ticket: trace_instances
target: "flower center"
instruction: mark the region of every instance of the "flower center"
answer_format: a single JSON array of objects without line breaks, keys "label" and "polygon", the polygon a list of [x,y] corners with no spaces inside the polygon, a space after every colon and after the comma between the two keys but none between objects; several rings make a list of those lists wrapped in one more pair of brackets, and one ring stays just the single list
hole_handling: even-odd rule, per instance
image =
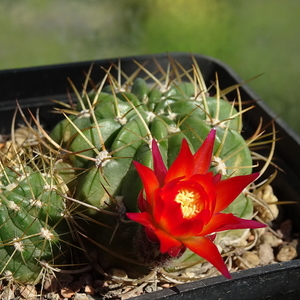
[{"label": "flower center", "polygon": [[183,215],[183,217],[189,219],[193,217],[197,214],[199,213],[198,207],[200,195],[196,192],[187,190],[180,190],[178,194],[176,195],[175,200],[176,202],[181,204],[181,208]]}]

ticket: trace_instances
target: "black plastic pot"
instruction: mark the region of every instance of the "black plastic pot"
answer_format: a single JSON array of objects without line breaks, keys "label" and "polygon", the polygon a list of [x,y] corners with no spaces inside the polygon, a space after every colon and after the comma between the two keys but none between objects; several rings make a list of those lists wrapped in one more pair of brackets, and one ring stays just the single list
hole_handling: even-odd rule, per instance
[{"label": "black plastic pot", "polygon": [[[55,105],[48,99],[54,99],[67,102],[67,93],[69,89],[68,76],[80,91],[85,77],[84,72],[87,72],[92,62],[94,64],[91,78],[96,82],[100,81],[106,73],[100,67],[108,69],[112,62],[117,63],[117,59],[110,60],[104,60],[38,67],[32,68],[0,71],[0,134],[10,133],[11,122],[16,106],[16,99],[25,112],[28,107],[33,112],[38,108],[41,122],[46,129],[51,129],[60,119],[59,115],[50,113]],[[191,283],[183,284],[170,289],[163,290],[140,296],[134,299],[146,300],[163,299],[281,299],[300,299],[300,258],[289,262],[271,265],[234,273],[231,281],[220,276]],[[272,184],[276,196],[282,201],[296,201],[298,205],[286,205],[283,210],[283,218],[292,219],[294,232],[300,232],[300,139],[281,119],[277,117],[267,105],[244,84],[240,89],[242,99],[255,101],[255,107],[244,115],[245,135],[250,135],[257,127],[261,116],[265,125],[273,121],[281,139],[277,142],[275,156],[275,163],[286,172],[279,172]],[[221,89],[242,82],[235,72],[218,60],[205,56],[194,54],[206,81],[208,85],[215,80],[215,74],[217,71]],[[147,63],[147,69],[154,71],[157,67],[153,62],[153,56],[165,70],[169,61],[169,56],[165,54],[158,55],[122,58],[121,62],[123,71],[127,74],[131,74],[138,68],[133,59],[142,64]],[[173,53],[169,55],[175,59],[185,68],[190,68],[192,63],[191,55],[184,53]],[[227,97],[233,100],[237,96],[235,92],[231,92]],[[271,127],[267,126],[266,130],[271,132]],[[143,77],[143,71],[139,74]],[[18,121],[23,122],[19,117]]]}]

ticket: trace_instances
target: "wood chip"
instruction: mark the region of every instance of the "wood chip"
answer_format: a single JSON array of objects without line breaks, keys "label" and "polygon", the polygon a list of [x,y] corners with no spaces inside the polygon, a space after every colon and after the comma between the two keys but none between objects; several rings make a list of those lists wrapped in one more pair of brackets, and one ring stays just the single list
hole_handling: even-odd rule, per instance
[{"label": "wood chip", "polygon": [[62,290],[61,288],[61,295],[65,298],[70,298],[76,293],[72,290],[67,288],[63,288]]},{"label": "wood chip", "polygon": [[94,295],[95,293],[95,289],[90,285],[86,285],[84,291],[86,294],[90,295]]},{"label": "wood chip", "polygon": [[37,292],[34,286],[30,285],[25,285],[27,286],[22,286],[20,289],[20,293],[21,295],[24,299],[33,300],[37,299]]}]

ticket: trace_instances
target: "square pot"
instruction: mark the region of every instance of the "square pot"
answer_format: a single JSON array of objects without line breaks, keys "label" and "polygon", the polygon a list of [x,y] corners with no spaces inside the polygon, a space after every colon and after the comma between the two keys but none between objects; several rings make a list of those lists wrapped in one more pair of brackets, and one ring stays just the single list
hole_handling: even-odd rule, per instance
[{"label": "square pot", "polygon": [[[100,81],[105,75],[105,71],[99,67],[108,69],[112,62],[118,64],[118,58],[109,60],[89,61],[76,63],[46,66],[22,69],[0,71],[0,80],[1,84],[0,95],[0,134],[6,134],[10,132],[12,118],[16,108],[16,98],[25,113],[29,109],[34,113],[38,108],[40,120],[46,130],[51,130],[57,122],[61,119],[61,115],[49,113],[57,105],[52,103],[49,99],[68,101],[67,93],[69,89],[68,76],[80,91],[86,75],[91,63],[95,63],[90,77],[96,82]],[[287,299],[295,299],[296,295],[300,297],[300,258],[289,262],[280,263],[238,272],[232,274],[233,280],[228,280],[221,276],[185,284],[140,296],[135,299],[230,299],[282,299],[283,295]],[[272,184],[276,196],[282,201],[297,201],[295,205],[284,205],[283,210],[284,217],[292,220],[294,232],[300,232],[300,138],[279,118],[272,111],[247,85],[241,85],[240,90],[242,101],[255,102],[255,107],[244,114],[244,131],[246,136],[254,132],[262,116],[265,126],[273,120],[280,139],[276,144],[274,159],[275,163],[286,172],[279,172]],[[242,82],[235,72],[218,60],[206,56],[193,54],[202,72],[207,85],[215,81],[215,73],[218,74],[220,89]],[[153,61],[153,57],[166,71],[170,56],[187,69],[191,68],[192,60],[190,54],[182,53],[172,53],[147,56],[121,58],[122,70],[127,74],[131,74],[138,68],[133,59],[142,64],[147,63],[146,68],[153,71],[157,68]],[[230,101],[237,98],[236,92],[232,92],[226,96]],[[271,132],[270,126],[266,128],[266,133]],[[17,116],[17,123],[23,121]],[[140,76],[147,75],[141,71]]]}]

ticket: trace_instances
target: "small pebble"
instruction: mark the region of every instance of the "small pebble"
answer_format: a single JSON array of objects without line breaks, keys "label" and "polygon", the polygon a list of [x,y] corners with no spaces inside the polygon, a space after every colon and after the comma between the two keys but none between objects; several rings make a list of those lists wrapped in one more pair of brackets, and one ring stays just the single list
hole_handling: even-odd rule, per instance
[{"label": "small pebble", "polygon": [[290,220],[285,220],[285,221],[281,223],[280,228],[279,230],[278,230],[283,237],[284,240],[289,241],[291,237],[292,229],[292,221]]},{"label": "small pebble", "polygon": [[86,287],[85,285],[85,289],[84,292],[89,295],[94,295],[95,294],[95,290],[91,285],[87,285]]},{"label": "small pebble", "polygon": [[283,240],[276,237],[276,236],[269,232],[267,232],[261,236],[260,241],[263,243],[268,244],[272,247],[277,247],[282,244]]},{"label": "small pebble", "polygon": [[55,292],[51,292],[44,295],[45,300],[47,299],[48,300],[60,300],[62,299],[59,294],[60,293]]},{"label": "small pebble", "polygon": [[260,260],[260,265],[267,265],[273,262],[274,260],[274,252],[270,244],[268,243],[263,243],[258,246],[258,253]]},{"label": "small pebble", "polygon": [[67,299],[72,297],[73,296],[75,292],[72,290],[67,288],[63,288],[62,290],[61,288],[61,294],[64,298],[68,298]]},{"label": "small pebble", "polygon": [[246,251],[241,255],[240,259],[237,259],[236,262],[237,266],[238,266],[242,269],[246,269],[253,268],[259,265],[260,264],[260,260],[258,255],[256,253],[248,251]]},{"label": "small pebble", "polygon": [[272,221],[278,217],[279,211],[279,210],[276,204],[272,204],[277,202],[278,201],[277,197],[273,194],[273,190],[271,186],[267,184],[262,190],[258,192],[257,196],[262,199],[265,203],[266,207],[262,205],[255,205],[257,212],[258,210],[258,215],[264,222],[268,223]]},{"label": "small pebble", "polygon": [[90,298],[84,293],[76,293],[74,296],[74,300],[90,300]]},{"label": "small pebble", "polygon": [[282,262],[287,261],[294,259],[297,255],[297,251],[296,250],[293,246],[287,245],[282,247],[276,257],[278,261]]}]

